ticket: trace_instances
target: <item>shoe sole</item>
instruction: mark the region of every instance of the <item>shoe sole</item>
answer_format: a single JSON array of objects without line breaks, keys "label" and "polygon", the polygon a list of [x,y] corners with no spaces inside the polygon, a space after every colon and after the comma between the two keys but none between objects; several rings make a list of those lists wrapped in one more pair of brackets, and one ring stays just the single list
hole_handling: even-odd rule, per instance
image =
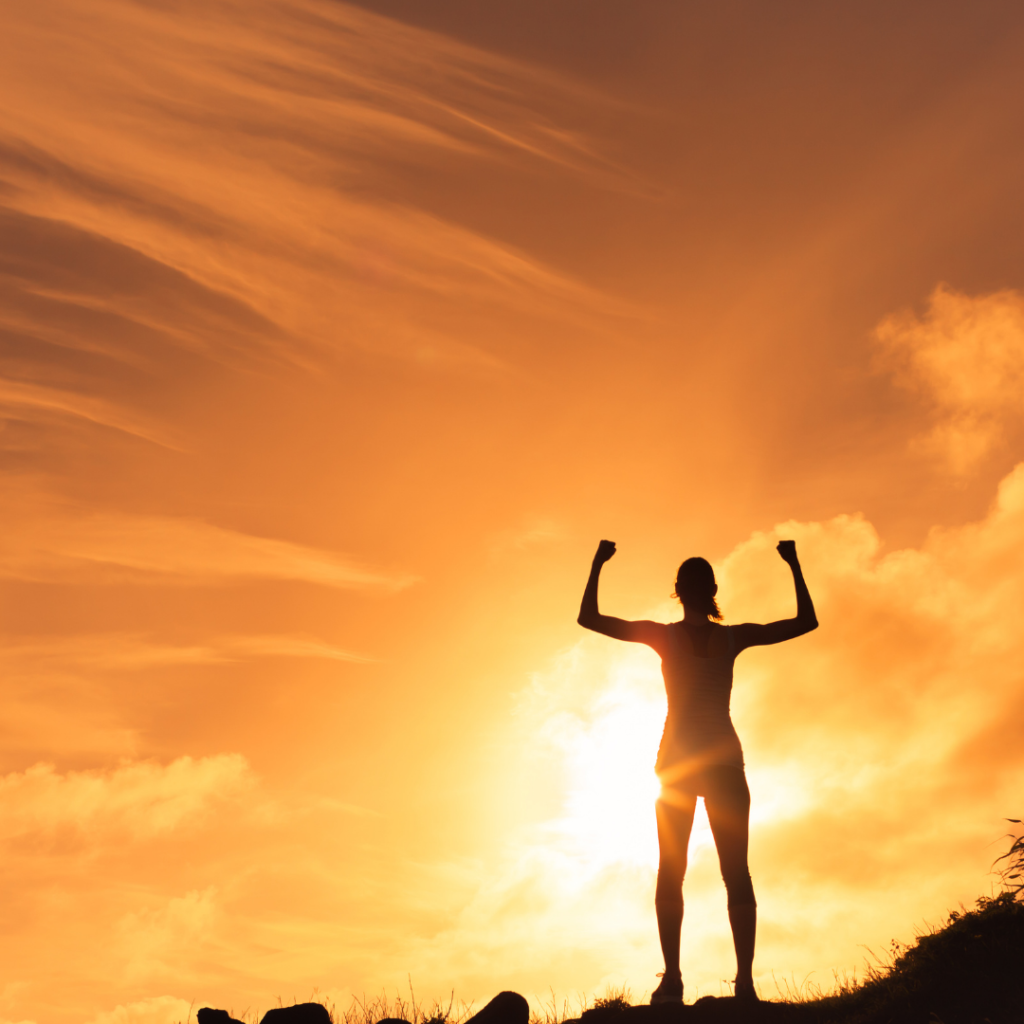
[{"label": "shoe sole", "polygon": [[683,994],[678,995],[664,996],[657,998],[652,997],[650,1001],[650,1005],[683,1004]]}]

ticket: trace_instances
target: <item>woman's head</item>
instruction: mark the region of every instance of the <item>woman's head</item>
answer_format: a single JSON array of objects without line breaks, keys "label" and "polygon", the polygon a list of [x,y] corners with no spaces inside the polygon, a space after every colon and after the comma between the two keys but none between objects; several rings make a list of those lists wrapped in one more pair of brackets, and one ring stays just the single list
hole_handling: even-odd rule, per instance
[{"label": "woman's head", "polygon": [[682,604],[711,619],[720,620],[722,616],[715,599],[718,588],[712,567],[703,557],[692,557],[683,562],[677,573],[674,596],[678,598]]}]

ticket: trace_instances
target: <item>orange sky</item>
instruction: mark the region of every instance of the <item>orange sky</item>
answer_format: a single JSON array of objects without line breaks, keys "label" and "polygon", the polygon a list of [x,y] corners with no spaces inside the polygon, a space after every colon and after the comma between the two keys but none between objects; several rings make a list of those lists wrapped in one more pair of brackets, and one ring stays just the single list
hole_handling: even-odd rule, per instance
[{"label": "orange sky", "polygon": [[[794,602],[774,538],[795,536],[823,627],[811,636],[740,658],[733,704],[754,798],[751,862],[762,922],[754,977],[767,997],[778,979],[822,984],[991,888],[1007,815],[1020,817],[1024,570],[1024,203],[1024,14],[1017,3],[647,4],[382,0],[361,6],[323,0],[53,0],[9,5],[0,42],[0,447],[4,518],[0,542],[0,827],[4,861],[0,1023],[173,1024],[201,1004],[251,1011],[319,991],[341,1002],[385,988],[480,1002],[509,987],[540,1001],[628,984],[638,999],[657,982],[651,770],[664,702],[656,655],[580,631],[574,620],[591,553],[602,535],[620,545],[602,586],[603,610],[627,617],[676,617],[668,595],[680,559],[701,552],[717,566],[726,621],[788,617]],[[721,885],[705,826],[697,824],[683,935],[687,995],[717,994],[733,970]]]}]

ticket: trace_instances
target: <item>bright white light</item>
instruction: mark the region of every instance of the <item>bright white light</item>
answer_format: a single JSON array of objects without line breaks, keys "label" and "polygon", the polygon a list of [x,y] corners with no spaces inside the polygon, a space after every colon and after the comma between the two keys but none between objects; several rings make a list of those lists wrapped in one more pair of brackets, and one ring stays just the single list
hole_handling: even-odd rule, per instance
[{"label": "bright white light", "polygon": [[[666,711],[660,674],[645,660],[627,653],[608,670],[608,684],[591,704],[585,717],[562,714],[548,724],[547,735],[564,751],[566,790],[562,816],[550,824],[551,830],[569,839],[577,855],[594,869],[617,864],[657,867],[658,852],[654,805],[660,790],[654,767]],[[703,844],[707,828],[703,815],[699,813],[694,830],[694,843]]]}]

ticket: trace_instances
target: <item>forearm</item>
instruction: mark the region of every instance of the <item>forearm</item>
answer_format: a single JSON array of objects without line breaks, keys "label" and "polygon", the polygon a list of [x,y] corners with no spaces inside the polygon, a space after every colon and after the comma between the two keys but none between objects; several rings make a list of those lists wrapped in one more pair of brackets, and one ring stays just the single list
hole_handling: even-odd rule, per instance
[{"label": "forearm", "polygon": [[603,563],[594,561],[585,589],[578,618],[578,623],[589,628],[601,618],[598,605],[598,587],[600,574]]},{"label": "forearm", "polygon": [[808,631],[816,628],[818,624],[812,600],[804,578],[799,562],[794,561],[790,566],[793,576],[797,602],[797,610],[796,621]]}]

